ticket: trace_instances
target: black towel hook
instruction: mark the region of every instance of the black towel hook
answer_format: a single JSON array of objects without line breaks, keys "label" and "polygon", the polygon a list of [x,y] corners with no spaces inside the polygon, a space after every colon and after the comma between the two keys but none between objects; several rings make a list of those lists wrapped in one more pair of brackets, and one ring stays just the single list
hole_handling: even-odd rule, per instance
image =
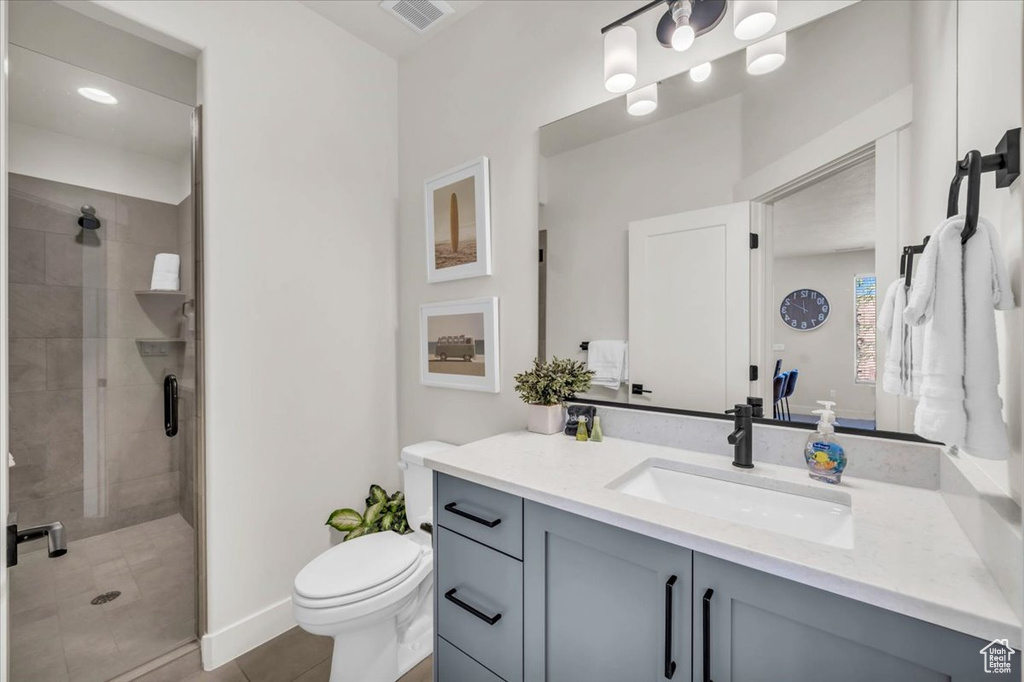
[{"label": "black towel hook", "polygon": [[961,234],[961,241],[965,244],[976,231],[980,207],[980,180],[983,173],[996,172],[996,187],[1001,188],[1009,187],[1020,174],[1020,139],[1021,127],[1006,131],[996,147],[995,153],[983,156],[978,150],[970,150],[963,159],[957,163],[955,174],[950,186],[947,208],[947,217],[953,217],[959,213],[958,202],[961,183],[964,177],[968,177],[968,187],[964,229]]}]

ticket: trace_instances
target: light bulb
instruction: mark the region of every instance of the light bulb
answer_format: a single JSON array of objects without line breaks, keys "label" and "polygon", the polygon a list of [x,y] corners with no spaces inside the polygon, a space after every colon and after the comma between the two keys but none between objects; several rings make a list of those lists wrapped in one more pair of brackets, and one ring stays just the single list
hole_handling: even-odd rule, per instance
[{"label": "light bulb", "polygon": [[777,0],[733,0],[733,20],[735,37],[740,40],[753,40],[761,37],[768,33],[775,25],[777,18],[778,4]]},{"label": "light bulb", "polygon": [[689,74],[692,81],[698,83],[705,81],[710,75],[712,70],[712,66],[710,62],[706,62],[693,67],[689,70]]},{"label": "light bulb", "polygon": [[118,100],[111,94],[97,88],[89,87],[80,87],[77,91],[82,97],[98,103],[110,105],[117,104]]},{"label": "light bulb", "polygon": [[763,75],[778,69],[786,60],[786,33],[782,33],[746,47],[747,72],[752,75]]},{"label": "light bulb", "polygon": [[677,51],[684,51],[693,45],[696,36],[692,27],[687,24],[676,28],[672,35],[671,42],[672,47]]},{"label": "light bulb", "polygon": [[691,47],[694,42],[696,35],[694,30],[690,25],[689,21],[692,10],[692,5],[691,0],[677,0],[671,4],[671,11],[672,19],[676,22],[676,27],[672,34],[670,42],[673,49],[677,51],[684,51]]},{"label": "light bulb", "polygon": [[626,92],[635,85],[637,73],[637,35],[635,29],[624,25],[613,28],[605,34],[604,49],[604,66],[605,86],[608,91],[615,93]]},{"label": "light bulb", "polygon": [[658,87],[657,82],[627,93],[627,109],[628,113],[634,116],[645,116],[655,111],[657,107]]}]

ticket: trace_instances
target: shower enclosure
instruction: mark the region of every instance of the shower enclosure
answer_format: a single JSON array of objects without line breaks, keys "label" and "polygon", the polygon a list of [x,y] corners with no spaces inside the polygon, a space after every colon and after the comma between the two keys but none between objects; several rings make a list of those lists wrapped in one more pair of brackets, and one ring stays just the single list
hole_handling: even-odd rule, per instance
[{"label": "shower enclosure", "polygon": [[10,679],[19,681],[110,680],[197,641],[197,469],[201,434],[197,432],[197,319],[194,142],[198,129],[197,109],[19,45],[9,45],[8,306],[10,457],[8,530],[17,534],[16,556],[8,556],[10,592]]}]

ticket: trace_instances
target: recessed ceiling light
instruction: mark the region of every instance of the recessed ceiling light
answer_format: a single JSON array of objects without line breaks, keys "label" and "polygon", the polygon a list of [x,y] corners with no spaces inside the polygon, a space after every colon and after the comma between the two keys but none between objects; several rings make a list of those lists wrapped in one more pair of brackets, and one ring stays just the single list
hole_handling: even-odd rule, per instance
[{"label": "recessed ceiling light", "polygon": [[105,91],[91,87],[80,87],[77,91],[82,97],[98,103],[110,105],[117,104],[118,101],[116,97]]}]

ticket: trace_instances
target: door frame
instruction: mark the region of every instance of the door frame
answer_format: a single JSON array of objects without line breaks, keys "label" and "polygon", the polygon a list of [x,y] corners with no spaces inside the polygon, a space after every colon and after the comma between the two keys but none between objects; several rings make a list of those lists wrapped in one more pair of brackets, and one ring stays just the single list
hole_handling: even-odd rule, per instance
[{"label": "door frame", "polygon": [[[9,385],[8,354],[8,177],[8,76],[6,68],[0,68],[0,291],[0,378],[0,456],[9,453],[8,435],[9,429],[8,392]],[[0,567],[0,682],[7,682],[9,674],[9,593],[8,570],[6,564],[7,536],[6,529],[8,513],[8,463],[3,456],[4,461],[0,466],[0,517],[3,521],[5,530],[0,541],[3,551]],[[6,66],[8,58],[8,0],[0,0],[0,65]]]},{"label": "door frame", "polygon": [[[759,367],[759,380],[752,384],[752,391],[764,400],[766,408],[771,401],[773,378],[767,371],[773,366],[771,346],[774,302],[770,285],[772,273],[772,205],[777,201],[856,164],[875,159],[875,275],[879,283],[888,283],[898,276],[898,253],[903,234],[908,234],[910,126],[912,122],[912,89],[907,87],[837,126],[737,184],[734,193],[736,199],[748,198],[751,203],[751,231],[759,235],[759,248],[751,253],[750,300],[760,302],[751,308],[751,364]],[[909,431],[912,427],[912,410],[906,409],[905,401],[882,392],[880,381],[876,383],[876,430],[888,432]],[[876,370],[882,372],[886,350],[884,344],[876,344]]]}]

